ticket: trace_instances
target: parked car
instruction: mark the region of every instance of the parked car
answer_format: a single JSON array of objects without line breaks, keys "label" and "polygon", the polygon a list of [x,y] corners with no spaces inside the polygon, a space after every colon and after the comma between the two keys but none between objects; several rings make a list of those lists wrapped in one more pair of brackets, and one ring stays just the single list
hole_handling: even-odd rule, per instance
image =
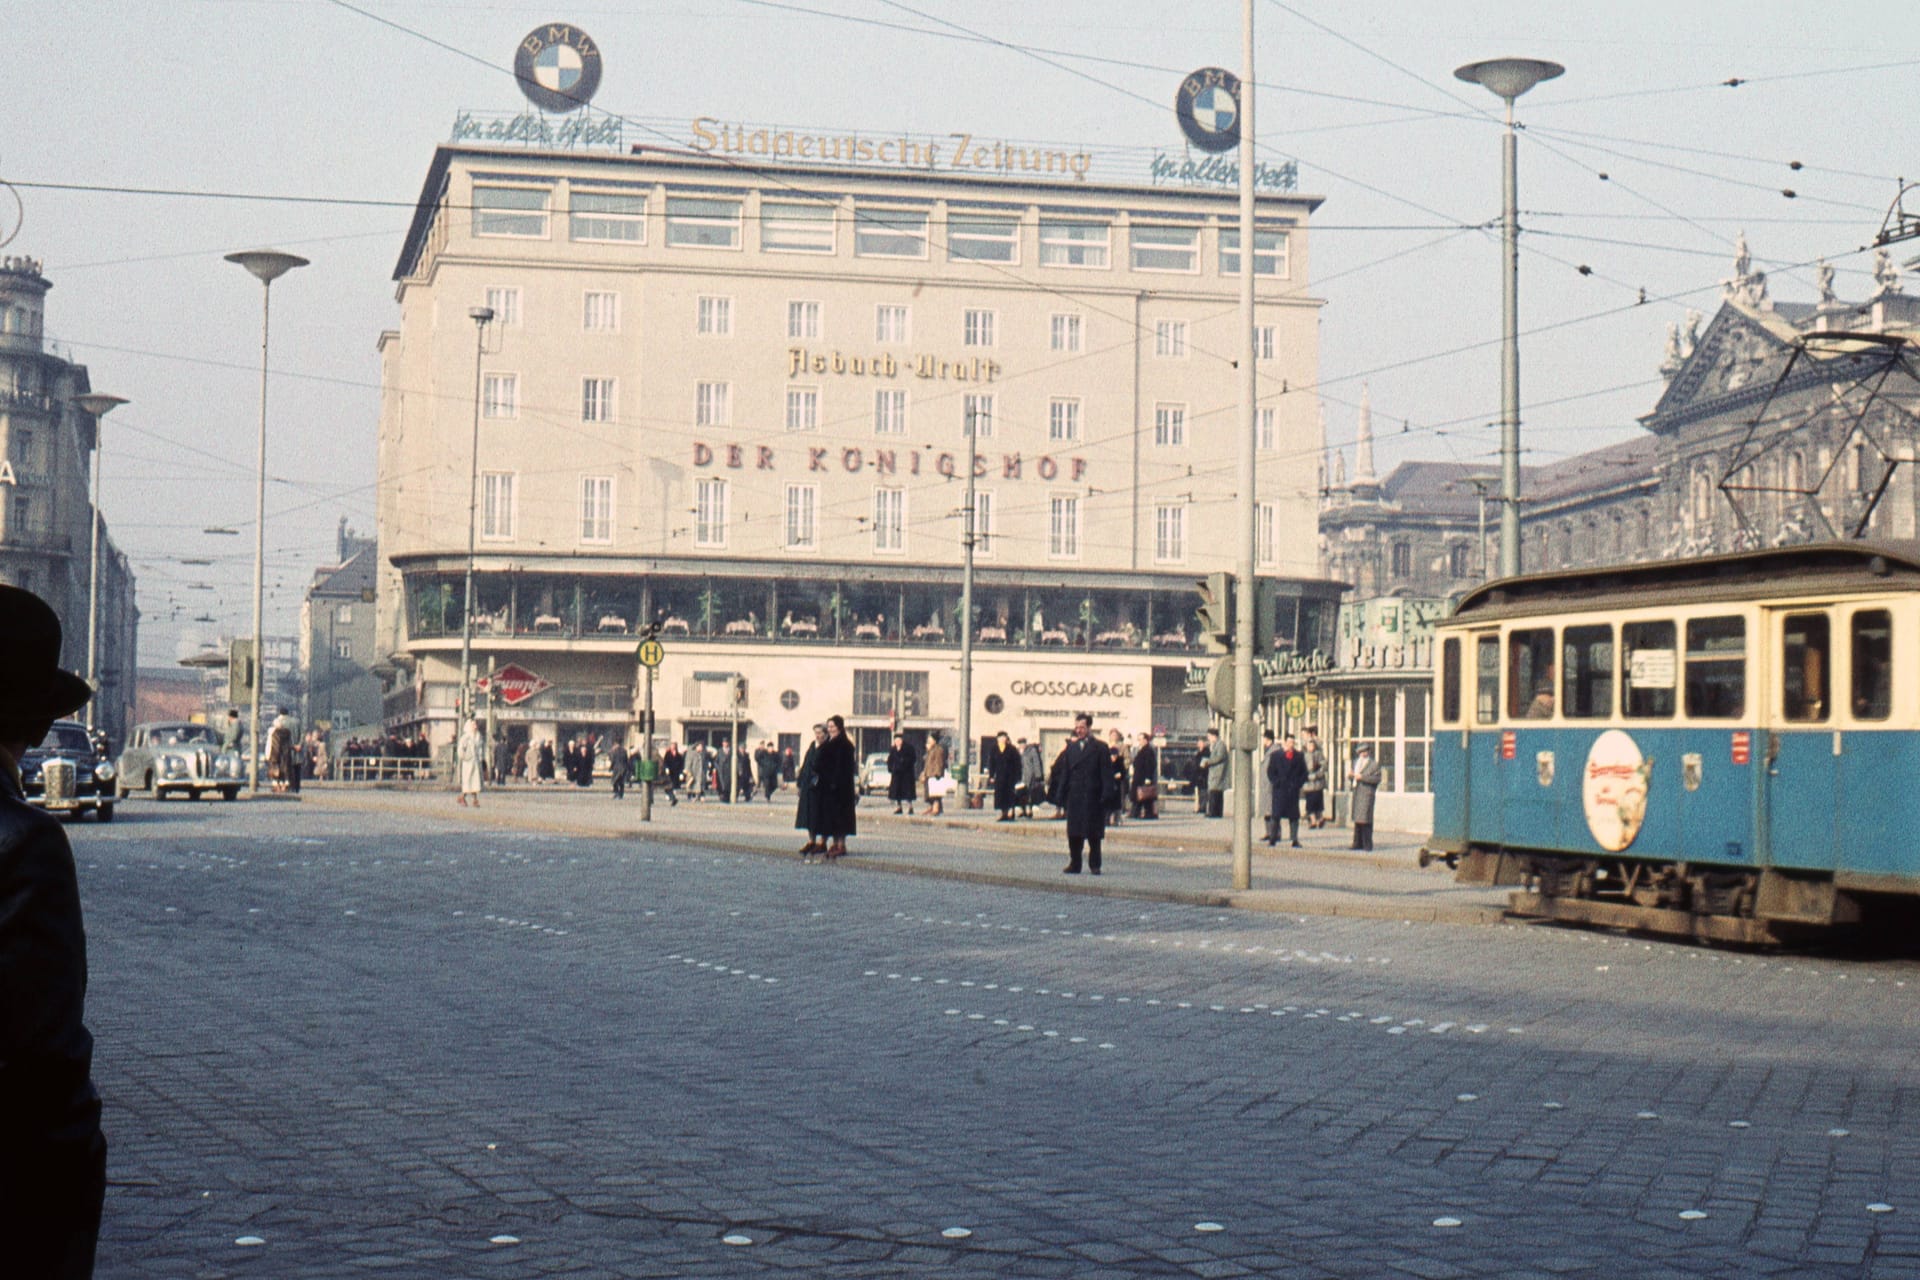
[{"label": "parked car", "polygon": [[862,794],[885,794],[889,789],[891,778],[888,762],[888,752],[876,752],[868,755],[860,767],[857,786]]},{"label": "parked car", "polygon": [[193,798],[214,793],[229,801],[236,799],[246,779],[246,764],[240,752],[222,749],[214,728],[189,722],[158,722],[136,726],[117,766],[119,794],[122,798],[138,791],[150,791],[157,800],[173,793]]},{"label": "parked car", "polygon": [[40,745],[27,749],[20,761],[21,778],[27,802],[53,813],[76,814],[92,810],[99,822],[111,821],[114,815],[115,777],[114,767],[100,757],[86,726],[78,721],[57,719]]}]

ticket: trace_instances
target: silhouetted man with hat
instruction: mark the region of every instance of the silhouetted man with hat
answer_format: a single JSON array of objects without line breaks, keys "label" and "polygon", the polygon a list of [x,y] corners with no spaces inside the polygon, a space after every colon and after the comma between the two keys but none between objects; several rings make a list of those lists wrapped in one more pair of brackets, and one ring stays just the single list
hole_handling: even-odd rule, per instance
[{"label": "silhouetted man with hat", "polygon": [[18,761],[45,737],[53,721],[83,706],[92,692],[84,680],[58,668],[62,629],[52,610],[32,592],[0,584],[0,1268],[10,1275],[66,1279],[91,1277],[104,1197],[106,1146],[99,1126],[100,1102],[89,1076],[93,1041],[82,1020],[87,977],[84,933],[73,856],[60,821],[25,803]]}]

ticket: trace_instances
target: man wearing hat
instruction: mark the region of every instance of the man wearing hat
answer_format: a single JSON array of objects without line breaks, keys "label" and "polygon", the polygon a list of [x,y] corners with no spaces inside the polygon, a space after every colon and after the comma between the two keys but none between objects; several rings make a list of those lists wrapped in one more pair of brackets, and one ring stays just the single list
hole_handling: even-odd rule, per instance
[{"label": "man wearing hat", "polygon": [[99,1127],[100,1101],[90,1079],[92,1039],[82,1020],[87,974],[84,936],[74,860],[61,822],[25,803],[18,761],[45,737],[53,721],[82,707],[92,693],[84,680],[58,668],[62,629],[53,611],[32,592],[0,584],[0,1256],[9,1275],[82,1279],[91,1276],[104,1196],[106,1146]]}]

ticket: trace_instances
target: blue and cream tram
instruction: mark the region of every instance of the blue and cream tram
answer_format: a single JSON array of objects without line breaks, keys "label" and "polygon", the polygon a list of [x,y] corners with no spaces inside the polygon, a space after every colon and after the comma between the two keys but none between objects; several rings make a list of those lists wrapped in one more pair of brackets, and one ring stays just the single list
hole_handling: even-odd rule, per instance
[{"label": "blue and cream tram", "polygon": [[1516,914],[1671,932],[1728,941],[1772,942],[1815,928],[1853,923],[1870,908],[1920,896],[1920,543],[1856,542],[1753,551],[1683,562],[1616,566],[1494,581],[1471,592],[1437,632],[1434,744],[1434,832],[1427,851],[1455,865],[1465,883],[1517,885]]}]

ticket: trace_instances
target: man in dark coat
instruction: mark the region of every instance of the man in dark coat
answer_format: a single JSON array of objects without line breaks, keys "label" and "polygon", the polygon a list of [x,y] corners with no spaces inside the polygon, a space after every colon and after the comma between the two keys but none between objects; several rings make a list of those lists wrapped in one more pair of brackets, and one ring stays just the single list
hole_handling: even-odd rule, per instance
[{"label": "man in dark coat", "polygon": [[6,1274],[68,1280],[91,1276],[104,1197],[106,1147],[99,1125],[101,1103],[89,1077],[93,1040],[82,1020],[87,980],[86,946],[74,859],[59,820],[26,805],[18,761],[45,737],[53,720],[79,709],[91,695],[86,682],[57,668],[62,633],[56,614],[35,594],[0,585],[0,1242]]},{"label": "man in dark coat", "polygon": [[853,744],[847,736],[842,717],[834,714],[827,721],[827,739],[815,755],[815,806],[810,816],[820,837],[826,842],[825,857],[833,859],[846,854],[846,839],[856,833],[856,819],[858,758]]},{"label": "man in dark coat", "polygon": [[683,773],[685,768],[685,757],[677,742],[670,742],[663,753],[661,761],[661,774],[664,792],[672,807],[677,807],[677,791],[682,784]]},{"label": "man in dark coat", "polygon": [[778,788],[780,780],[779,768],[780,764],[779,756],[772,742],[766,742],[756,754],[756,765],[761,788],[766,800],[770,803]]},{"label": "man in dark coat", "polygon": [[1070,859],[1064,874],[1080,874],[1084,846],[1087,869],[1096,876],[1102,873],[1102,844],[1106,827],[1106,815],[1116,802],[1118,790],[1109,747],[1091,736],[1091,717],[1083,713],[1076,716],[1073,734],[1052,767],[1049,785],[1049,800],[1065,812]]},{"label": "man in dark coat", "polygon": [[919,758],[915,750],[902,734],[896,732],[886,760],[889,773],[888,797],[895,803],[895,814],[905,812],[909,817],[913,814]]},{"label": "man in dark coat", "polygon": [[1301,848],[1298,838],[1300,795],[1307,775],[1305,758],[1291,733],[1283,737],[1280,747],[1268,756],[1266,767],[1267,780],[1271,788],[1271,816],[1267,834],[1267,843],[1270,848],[1277,844],[1279,822],[1283,819],[1287,822],[1291,847]]},{"label": "man in dark coat", "polygon": [[610,751],[608,757],[611,770],[611,781],[614,799],[623,799],[628,779],[630,760],[629,754],[623,742],[616,741]]},{"label": "man in dark coat", "polygon": [[818,800],[818,752],[828,739],[825,724],[815,724],[812,729],[812,736],[794,781],[797,793],[795,828],[804,832],[807,838],[799,853],[804,861],[811,861],[813,857],[826,851],[828,842],[820,836],[815,816]]}]

